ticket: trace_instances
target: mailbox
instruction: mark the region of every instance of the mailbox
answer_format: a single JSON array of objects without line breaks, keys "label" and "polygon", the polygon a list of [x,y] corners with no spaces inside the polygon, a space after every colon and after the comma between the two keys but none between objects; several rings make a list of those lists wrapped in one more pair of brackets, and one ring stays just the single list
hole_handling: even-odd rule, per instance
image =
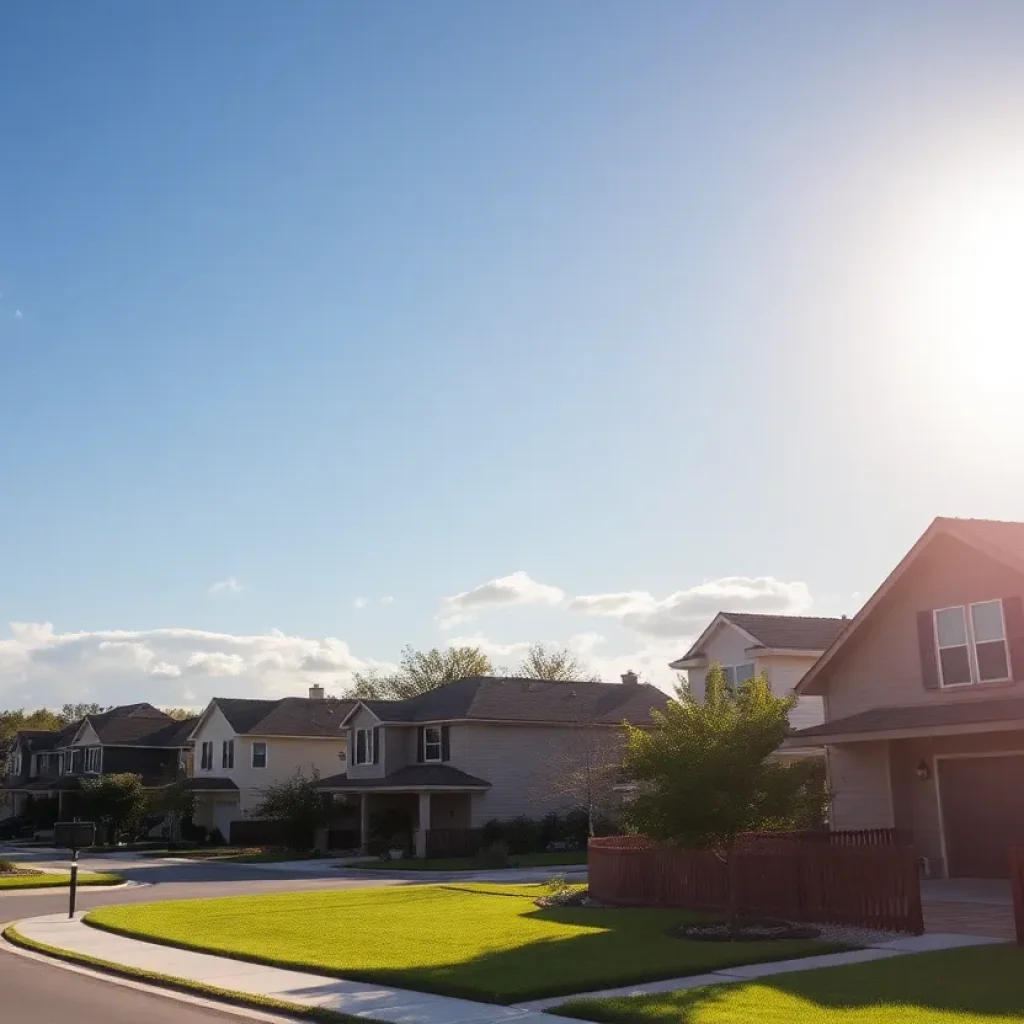
[{"label": "mailbox", "polygon": [[57,822],[54,827],[54,842],[56,846],[75,850],[91,848],[95,843],[96,831],[95,822]]}]

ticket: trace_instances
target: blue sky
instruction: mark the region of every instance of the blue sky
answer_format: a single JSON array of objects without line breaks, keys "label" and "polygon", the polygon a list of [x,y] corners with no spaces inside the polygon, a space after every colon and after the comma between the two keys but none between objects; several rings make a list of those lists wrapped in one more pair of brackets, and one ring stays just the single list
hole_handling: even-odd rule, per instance
[{"label": "blue sky", "polygon": [[401,647],[479,637],[508,665],[529,639],[575,644],[610,678],[632,664],[667,684],[666,655],[686,644],[713,603],[830,614],[853,612],[935,514],[1024,517],[1023,421],[1012,383],[1024,369],[1014,256],[1024,257],[1024,12],[1017,3],[479,2],[11,2],[0,13],[0,452],[5,478],[0,623],[28,623],[0,636],[0,704],[129,698],[201,703],[214,693],[298,692],[319,673],[336,690],[361,663],[395,661]]}]

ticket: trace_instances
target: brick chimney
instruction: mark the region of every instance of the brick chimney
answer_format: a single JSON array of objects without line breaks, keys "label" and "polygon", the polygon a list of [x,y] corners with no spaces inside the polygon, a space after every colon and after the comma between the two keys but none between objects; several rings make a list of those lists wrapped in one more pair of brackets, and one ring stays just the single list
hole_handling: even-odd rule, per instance
[{"label": "brick chimney", "polygon": [[637,673],[631,670],[621,675],[621,680],[623,685],[627,685],[634,686],[638,685],[639,681]]},{"label": "brick chimney", "polygon": [[316,684],[309,688],[308,695],[310,700],[325,700],[325,691],[322,685]]}]

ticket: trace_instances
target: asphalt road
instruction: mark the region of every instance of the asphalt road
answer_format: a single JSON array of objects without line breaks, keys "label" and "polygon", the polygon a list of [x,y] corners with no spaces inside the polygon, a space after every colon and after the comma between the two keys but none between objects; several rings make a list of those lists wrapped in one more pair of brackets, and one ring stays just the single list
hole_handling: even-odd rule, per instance
[{"label": "asphalt road", "polygon": [[[16,955],[0,940],[0,1020],[36,1020],[48,1024],[72,1020],[90,1024],[202,1024],[238,1020],[238,1016],[120,986]],[[85,864],[86,869],[115,871],[138,883],[140,887],[108,890],[84,888],[79,891],[79,910],[108,904],[274,892],[303,891],[387,884],[385,880],[344,877],[327,868],[318,875],[288,875],[262,870],[226,866],[178,865],[97,858]],[[0,928],[19,919],[67,911],[67,891],[39,893],[17,892],[0,894]]]}]

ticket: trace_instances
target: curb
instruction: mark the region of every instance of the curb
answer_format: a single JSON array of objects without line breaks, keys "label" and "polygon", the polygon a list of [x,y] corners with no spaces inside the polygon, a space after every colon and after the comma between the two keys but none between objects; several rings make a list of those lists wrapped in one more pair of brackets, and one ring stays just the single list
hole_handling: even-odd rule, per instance
[{"label": "curb", "polygon": [[317,1007],[311,1007],[219,988],[190,980],[139,969],[47,945],[21,935],[17,930],[18,921],[6,926],[0,935],[10,945],[20,950],[104,975],[128,979],[151,989],[205,998],[239,1008],[280,1013],[295,1019],[311,1021],[321,1024],[366,1024],[362,1019],[342,1013]]}]

